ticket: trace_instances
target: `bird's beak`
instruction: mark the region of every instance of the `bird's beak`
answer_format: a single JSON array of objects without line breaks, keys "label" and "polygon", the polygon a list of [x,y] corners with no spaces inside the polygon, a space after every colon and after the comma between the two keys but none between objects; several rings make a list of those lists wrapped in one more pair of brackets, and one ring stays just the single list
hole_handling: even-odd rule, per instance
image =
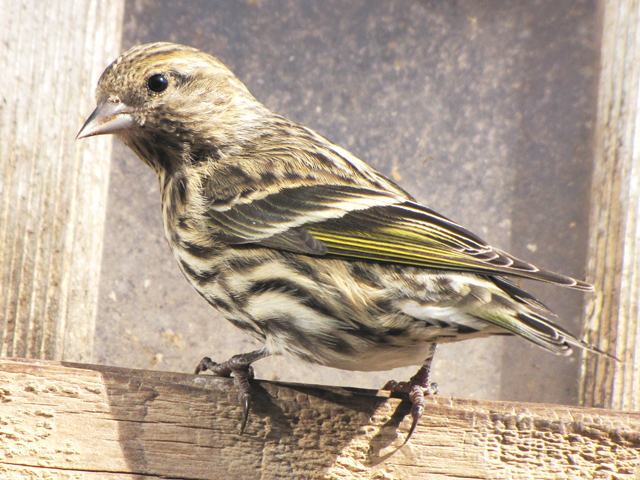
[{"label": "bird's beak", "polygon": [[79,139],[96,135],[109,134],[115,133],[130,128],[134,125],[134,119],[128,111],[128,106],[120,102],[105,101],[100,103],[87,119],[75,138]]}]

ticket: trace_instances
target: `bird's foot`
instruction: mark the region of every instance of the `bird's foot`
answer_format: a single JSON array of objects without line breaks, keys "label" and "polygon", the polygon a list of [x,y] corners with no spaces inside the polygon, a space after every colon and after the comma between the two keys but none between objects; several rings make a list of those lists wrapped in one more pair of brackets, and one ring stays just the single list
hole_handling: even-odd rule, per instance
[{"label": "bird's foot", "polygon": [[411,437],[418,423],[424,412],[425,402],[425,396],[434,395],[438,394],[438,387],[437,383],[428,381],[417,374],[408,382],[398,382],[391,380],[384,385],[383,389],[396,393],[402,393],[408,395],[411,405],[411,409],[412,423],[406,438],[403,444],[406,444]]},{"label": "bird's foot", "polygon": [[[398,382],[394,380],[390,380],[383,386],[382,390],[386,390],[395,393],[402,393],[409,394],[412,386],[412,382]],[[438,395],[438,384],[435,382],[431,382],[426,386],[421,385],[424,395]]]},{"label": "bird's foot", "polygon": [[254,376],[254,372],[253,368],[247,360],[247,354],[240,354],[232,357],[227,361],[220,363],[213,361],[210,357],[205,357],[200,361],[195,370],[196,375],[206,371],[212,372],[215,376],[228,377],[233,376],[235,384],[239,391],[238,398],[242,406],[242,416],[240,428],[240,435],[244,432],[247,423],[251,401],[251,387],[250,383]]}]

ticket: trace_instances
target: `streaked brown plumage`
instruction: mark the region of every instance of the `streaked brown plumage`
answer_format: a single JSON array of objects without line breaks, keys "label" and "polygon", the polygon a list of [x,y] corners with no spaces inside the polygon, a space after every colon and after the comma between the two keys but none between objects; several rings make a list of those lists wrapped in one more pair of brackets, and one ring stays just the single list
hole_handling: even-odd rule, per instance
[{"label": "streaked brown plumage", "polygon": [[[552,322],[544,306],[504,278],[510,276],[530,278],[581,290],[591,290],[590,284],[541,269],[490,246],[460,226],[419,204],[403,189],[343,149],[309,129],[271,112],[254,98],[245,87],[218,59],[192,48],[163,42],[134,47],[105,69],[97,88],[98,107],[78,136],[114,133],[158,174],[162,196],[162,210],[166,236],[183,273],[201,295],[235,325],[262,341],[265,349],[220,365],[206,359],[200,366],[227,375],[233,372],[245,388],[249,363],[266,355],[287,353],[308,361],[350,370],[384,370],[404,365],[425,364],[410,383],[396,387],[409,393],[414,404],[414,426],[421,413],[423,388],[429,386],[428,371],[435,344],[498,334],[517,334],[555,353],[570,353],[572,346],[591,348]],[[244,389],[245,412],[248,404],[248,389]]]}]

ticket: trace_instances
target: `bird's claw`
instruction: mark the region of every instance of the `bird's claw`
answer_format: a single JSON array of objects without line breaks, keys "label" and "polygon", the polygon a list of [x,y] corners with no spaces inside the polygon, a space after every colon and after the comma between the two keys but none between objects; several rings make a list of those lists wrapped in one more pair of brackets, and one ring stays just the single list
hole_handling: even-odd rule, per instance
[{"label": "bird's claw", "polygon": [[403,445],[407,443],[411,437],[418,423],[424,412],[425,400],[425,396],[434,395],[438,394],[438,385],[434,382],[427,382],[426,386],[412,381],[408,382],[398,382],[394,380],[390,380],[384,385],[383,389],[396,393],[402,393],[408,395],[411,405],[411,411],[412,423]]},{"label": "bird's claw", "polygon": [[204,357],[198,364],[195,370],[196,375],[209,370],[213,375],[223,377],[229,377],[233,374],[234,382],[239,391],[238,396],[239,401],[242,406],[242,416],[240,426],[240,434],[244,433],[245,428],[247,424],[250,408],[251,400],[251,387],[250,383],[254,378],[254,370],[251,365],[240,363],[233,358],[223,363],[217,363],[208,357]]},{"label": "bird's claw", "polygon": [[238,389],[238,398],[242,406],[242,415],[240,427],[240,434],[243,434],[247,423],[250,410],[251,400],[251,387],[250,383],[254,376],[253,368],[249,364],[245,368],[233,370],[234,383]]},{"label": "bird's claw", "polygon": [[397,392],[399,387],[400,383],[395,380],[388,380],[382,388],[382,390],[384,390],[392,392]]},{"label": "bird's claw", "polygon": [[[382,390],[386,390],[395,393],[400,393],[409,394],[413,385],[415,385],[410,382],[398,382],[394,380],[389,380],[382,388]],[[421,386],[423,391],[424,395],[437,395],[439,392],[439,388],[437,382],[431,382],[426,386]]]},{"label": "bird's claw", "polygon": [[243,435],[247,423],[250,409],[251,397],[250,392],[241,392],[239,395],[242,406],[242,414],[240,428],[240,434]]},{"label": "bird's claw", "polygon": [[194,373],[197,375],[203,372],[207,371],[211,371],[214,375],[219,376],[224,376],[228,377],[230,375],[223,375],[219,372],[217,366],[221,365],[214,361],[209,357],[204,356],[201,360],[196,367]]}]

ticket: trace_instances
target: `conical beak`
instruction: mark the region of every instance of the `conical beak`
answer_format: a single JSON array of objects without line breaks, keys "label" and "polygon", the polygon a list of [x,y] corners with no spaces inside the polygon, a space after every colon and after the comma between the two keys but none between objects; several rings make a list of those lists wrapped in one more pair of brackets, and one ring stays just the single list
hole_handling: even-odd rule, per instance
[{"label": "conical beak", "polygon": [[127,112],[128,108],[126,104],[109,101],[105,101],[98,105],[86,121],[78,133],[76,139],[79,139],[96,135],[109,134],[115,133],[132,127],[135,123],[133,117]]}]

